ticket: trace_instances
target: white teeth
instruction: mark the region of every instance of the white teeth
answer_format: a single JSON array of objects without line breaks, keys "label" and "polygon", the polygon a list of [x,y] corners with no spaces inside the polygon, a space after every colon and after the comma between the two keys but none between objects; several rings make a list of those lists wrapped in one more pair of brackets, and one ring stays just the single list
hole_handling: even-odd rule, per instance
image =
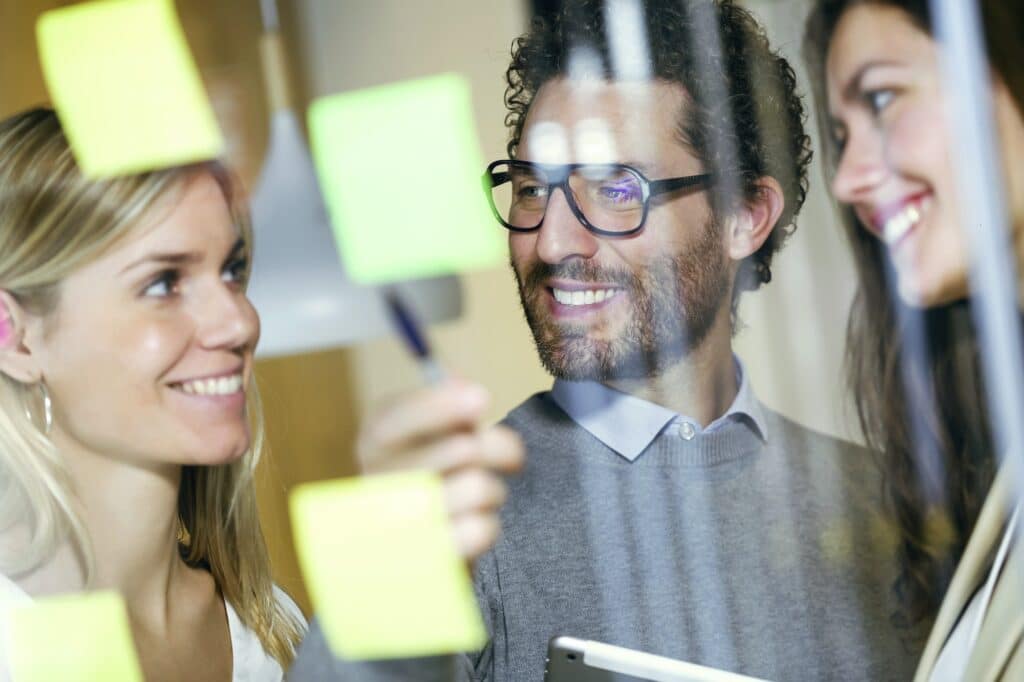
[{"label": "white teeth", "polygon": [[921,220],[921,210],[916,206],[911,205],[905,208],[897,214],[887,220],[883,228],[883,236],[884,240],[887,244],[891,245],[897,242],[912,228]]},{"label": "white teeth", "polygon": [[203,379],[180,383],[180,388],[186,393],[192,395],[228,395],[240,392],[243,387],[243,378],[241,374],[232,375],[232,376],[201,380]]},{"label": "white teeth", "polygon": [[557,302],[564,305],[575,306],[591,305],[596,303],[600,303],[615,296],[619,290],[615,289],[593,289],[582,291],[570,291],[554,288],[552,291]]}]

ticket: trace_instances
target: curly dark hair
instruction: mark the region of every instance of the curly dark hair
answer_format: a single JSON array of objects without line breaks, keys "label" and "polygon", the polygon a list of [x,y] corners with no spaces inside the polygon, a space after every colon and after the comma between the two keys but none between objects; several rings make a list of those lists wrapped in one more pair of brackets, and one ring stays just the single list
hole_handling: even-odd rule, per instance
[{"label": "curly dark hair", "polygon": [[[981,510],[997,468],[977,333],[973,326],[970,301],[963,300],[924,310],[915,309],[894,298],[887,281],[891,275],[884,245],[861,227],[852,208],[844,205],[839,212],[858,274],[858,286],[847,325],[846,374],[867,444],[879,455],[886,498],[897,523],[899,574],[893,587],[901,605],[893,620],[908,627],[934,618]],[[871,6],[899,9],[913,26],[930,35],[932,19],[928,0],[816,0],[808,17],[803,48],[821,126],[826,180],[833,176],[841,153],[829,126],[825,68],[831,43],[842,18],[853,8]],[[1022,5],[1004,0],[979,0],[986,37],[989,64],[1007,86],[1020,112],[1024,115],[1024,73],[1017,66],[1024,57],[1018,31],[1024,20]]]},{"label": "curly dark hair", "polygon": [[[712,207],[718,217],[742,201],[754,200],[759,192],[757,180],[766,176],[774,177],[782,187],[786,206],[766,242],[742,263],[733,291],[732,310],[734,321],[740,293],[771,281],[771,260],[796,228],[795,219],[807,195],[807,171],[812,155],[810,138],[805,131],[806,114],[793,69],[785,58],[772,50],[763,29],[749,12],[728,0],[642,0],[650,68],[654,79],[681,85],[689,97],[677,129],[681,143],[691,150],[719,180],[712,195]],[[511,63],[506,73],[506,125],[510,128],[509,155],[514,159],[531,102],[545,82],[568,75],[570,52],[581,48],[590,50],[599,57],[604,78],[612,79],[612,63],[604,0],[568,0],[554,20],[535,19],[528,32],[513,41]]]}]

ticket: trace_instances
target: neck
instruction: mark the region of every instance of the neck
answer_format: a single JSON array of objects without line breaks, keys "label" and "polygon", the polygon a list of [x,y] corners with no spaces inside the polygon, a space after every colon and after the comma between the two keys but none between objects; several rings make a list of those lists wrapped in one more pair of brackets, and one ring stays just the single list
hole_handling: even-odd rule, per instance
[{"label": "neck", "polygon": [[[94,556],[94,576],[90,588],[116,590],[123,595],[133,613],[157,622],[165,620],[169,611],[171,590],[183,576],[187,568],[178,553],[177,528],[177,505],[181,474],[181,466],[154,465],[150,466],[89,452],[55,429],[53,440],[68,462],[74,491]],[[82,580],[82,569],[76,560],[73,569],[58,557],[51,580]]]},{"label": "neck", "polygon": [[695,419],[705,426],[724,414],[735,399],[738,390],[731,346],[731,331],[729,315],[720,315],[720,319],[699,346],[691,351],[677,362],[655,376],[641,379],[616,379],[603,382],[608,386],[620,391],[660,405],[678,413]]}]

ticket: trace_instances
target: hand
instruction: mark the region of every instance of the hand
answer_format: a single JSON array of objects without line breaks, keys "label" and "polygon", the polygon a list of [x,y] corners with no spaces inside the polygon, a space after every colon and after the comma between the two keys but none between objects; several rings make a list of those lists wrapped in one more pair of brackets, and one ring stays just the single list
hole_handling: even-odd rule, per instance
[{"label": "hand", "polygon": [[364,473],[373,474],[409,470],[433,471],[442,475],[445,501],[460,555],[471,563],[490,548],[497,539],[500,529],[498,511],[507,497],[507,488],[499,474],[518,472],[524,460],[525,449],[518,435],[510,429],[500,426],[484,428],[480,424],[489,402],[487,391],[478,385],[456,380],[449,380],[440,385],[421,389],[399,400],[380,412],[363,427],[357,443],[357,451]]}]

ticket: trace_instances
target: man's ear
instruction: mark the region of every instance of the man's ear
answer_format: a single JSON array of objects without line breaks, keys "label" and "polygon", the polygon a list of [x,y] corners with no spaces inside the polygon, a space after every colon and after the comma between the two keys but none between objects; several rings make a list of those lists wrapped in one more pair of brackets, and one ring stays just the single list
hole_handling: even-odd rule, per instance
[{"label": "man's ear", "polygon": [[25,345],[25,327],[29,317],[22,307],[9,292],[0,289],[0,372],[22,383],[29,384],[37,383],[41,378],[42,372],[30,350]]},{"label": "man's ear", "polygon": [[729,233],[729,256],[735,261],[741,261],[756,252],[769,237],[784,209],[785,199],[781,185],[774,178],[766,176],[756,180],[757,189],[756,195],[737,212]]}]

